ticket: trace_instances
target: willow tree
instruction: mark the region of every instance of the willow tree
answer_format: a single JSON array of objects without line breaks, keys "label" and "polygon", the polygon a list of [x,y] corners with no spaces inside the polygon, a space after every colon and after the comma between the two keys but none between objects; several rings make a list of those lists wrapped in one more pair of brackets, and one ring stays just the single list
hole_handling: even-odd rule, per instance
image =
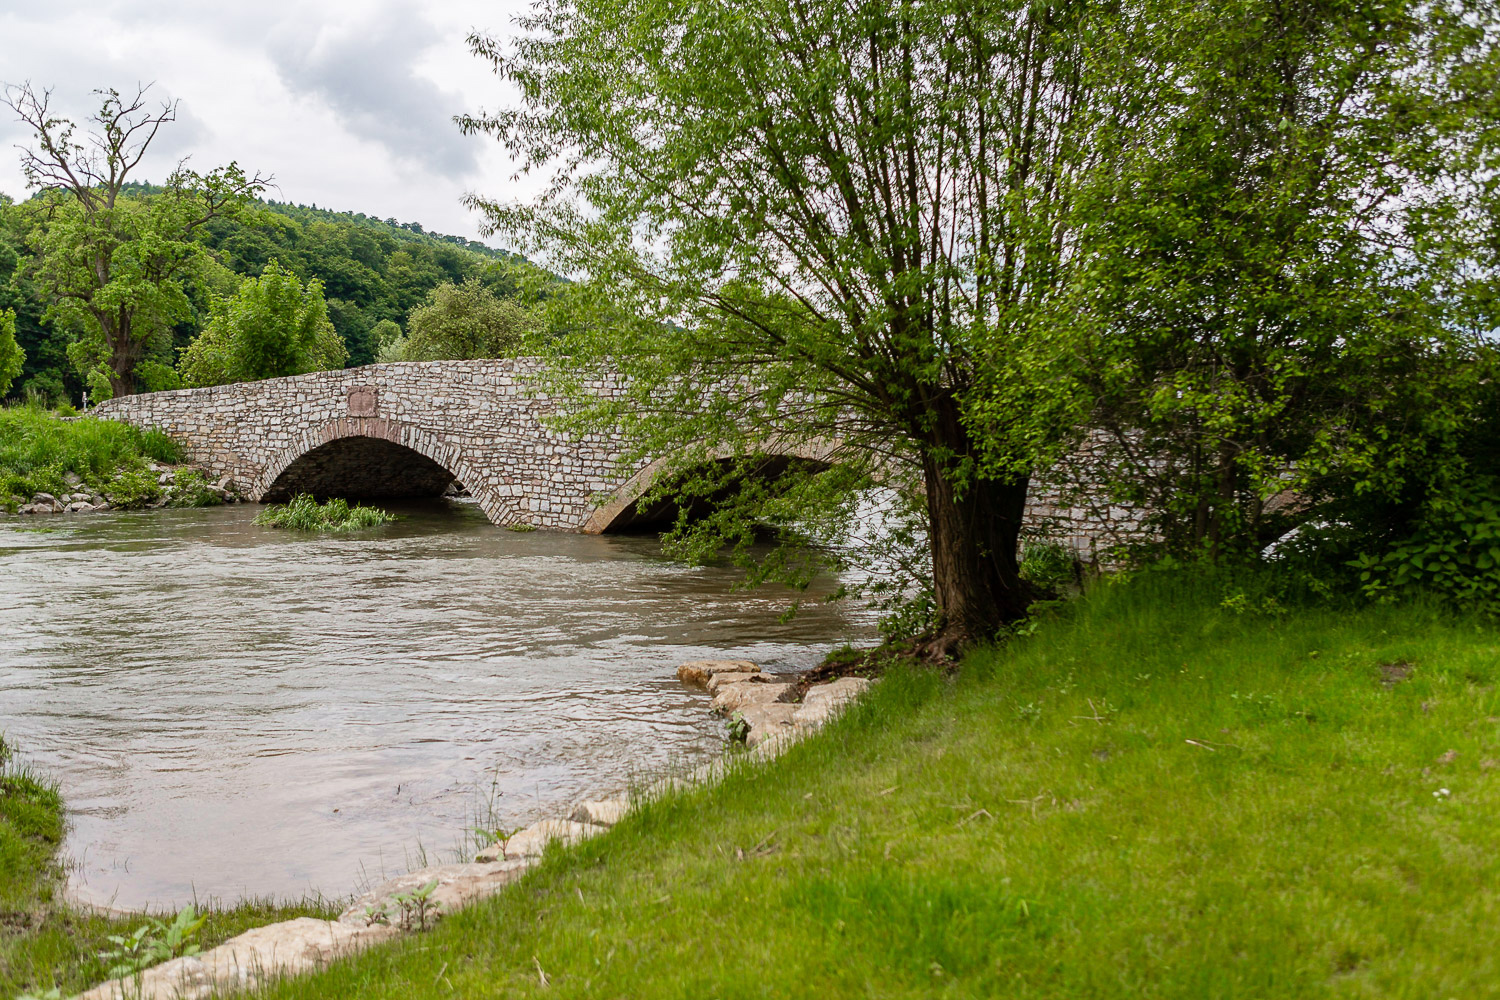
[{"label": "willow tree", "polygon": [[[1024,614],[1032,595],[1018,573],[1017,548],[1031,471],[1068,421],[1051,380],[1043,314],[1069,275],[1066,206],[1077,174],[1087,168],[1093,100],[1089,58],[1118,35],[1087,3],[786,0],[695,4],[670,1],[543,0],[510,42],[474,35],[470,47],[520,93],[518,106],[459,119],[466,131],[491,134],[551,183],[535,202],[517,207],[474,196],[496,231],[578,281],[558,303],[576,306],[556,345],[577,384],[618,371],[628,389],[622,401],[583,409],[586,422],[620,426],[644,454],[680,456],[680,464],[740,451],[822,449],[826,458],[889,478],[908,468],[924,497],[936,616],[927,647],[935,656],[955,653]],[[983,434],[972,418],[983,399]]]}]

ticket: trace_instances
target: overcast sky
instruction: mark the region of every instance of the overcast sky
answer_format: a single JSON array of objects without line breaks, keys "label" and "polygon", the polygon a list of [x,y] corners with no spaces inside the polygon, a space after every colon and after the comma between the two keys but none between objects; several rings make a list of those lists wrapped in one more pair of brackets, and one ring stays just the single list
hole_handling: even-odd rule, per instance
[{"label": "overcast sky", "polygon": [[[477,219],[458,202],[466,190],[504,199],[527,197],[528,180],[513,181],[514,168],[492,139],[463,137],[451,120],[453,114],[506,105],[509,94],[463,43],[470,29],[509,36],[512,15],[526,9],[528,0],[439,0],[423,3],[376,0],[262,0],[253,4],[224,4],[169,0],[49,0],[37,2],[0,1],[0,82],[54,88],[54,107],[78,121],[92,109],[94,87],[133,91],[137,83],[153,83],[152,97],[181,101],[179,120],[159,134],[139,179],[160,180],[183,155],[200,171],[235,160],[248,171],[275,175],[270,198],[420,223],[430,230],[477,238]],[[0,108],[0,191],[20,199],[27,194],[16,147],[30,138],[7,108]]]}]

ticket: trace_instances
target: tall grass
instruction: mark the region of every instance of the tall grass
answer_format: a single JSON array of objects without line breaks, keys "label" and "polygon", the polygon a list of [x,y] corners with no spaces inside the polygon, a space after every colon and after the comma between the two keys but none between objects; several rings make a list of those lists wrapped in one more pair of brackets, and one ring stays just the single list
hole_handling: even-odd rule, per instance
[{"label": "tall grass", "polygon": [[184,461],[179,445],[158,429],[144,431],[123,423],[86,416],[68,420],[34,405],[0,408],[0,502],[8,497],[24,499],[39,491],[58,493],[65,489],[64,475],[71,473],[90,483],[101,485],[121,472],[142,466],[149,459],[170,464]]},{"label": "tall grass", "polygon": [[311,532],[344,532],[374,527],[395,520],[395,516],[378,508],[356,504],[352,506],[342,498],[334,498],[320,505],[310,494],[297,494],[285,505],[270,505],[255,518],[255,524]]}]

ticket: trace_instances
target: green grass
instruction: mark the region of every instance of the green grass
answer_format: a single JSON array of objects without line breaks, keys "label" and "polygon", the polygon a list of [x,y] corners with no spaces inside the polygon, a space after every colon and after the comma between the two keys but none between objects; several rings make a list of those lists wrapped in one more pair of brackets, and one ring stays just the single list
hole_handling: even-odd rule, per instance
[{"label": "green grass", "polygon": [[378,508],[356,504],[352,506],[342,498],[333,498],[320,505],[310,494],[297,494],[285,505],[274,504],[267,507],[253,521],[259,525],[318,532],[328,531],[343,532],[370,528],[395,520],[395,516]]},{"label": "green grass", "polygon": [[70,471],[97,489],[103,489],[119,475],[143,468],[148,459],[171,464],[182,461],[181,449],[164,433],[155,429],[143,431],[123,423],[86,417],[66,421],[50,411],[34,406],[0,407],[0,505],[11,507],[38,492],[73,492],[62,477]]},{"label": "green grass", "polygon": [[[60,898],[63,875],[55,855],[64,833],[63,803],[57,787],[10,759],[10,751],[0,739],[0,1000],[9,1000],[25,993],[42,994],[55,987],[66,997],[106,978],[107,965],[98,954],[110,947],[106,937],[112,934],[128,934],[145,921],[141,917],[110,918],[68,907]],[[210,907],[197,939],[205,948],[254,926],[302,915],[328,916],[336,907],[316,900],[293,904],[257,900],[228,908]]]},{"label": "green grass", "polygon": [[1500,638],[1492,628],[1418,608],[1286,612],[1255,597],[1237,601],[1220,585],[1147,579],[1096,593],[1009,647],[972,656],[955,678],[921,670],[890,674],[854,712],[770,765],[740,768],[722,784],[651,804],[606,835],[550,856],[519,884],[492,901],[448,918],[435,930],[272,989],[273,997],[1055,997],[1476,997],[1500,995]]}]

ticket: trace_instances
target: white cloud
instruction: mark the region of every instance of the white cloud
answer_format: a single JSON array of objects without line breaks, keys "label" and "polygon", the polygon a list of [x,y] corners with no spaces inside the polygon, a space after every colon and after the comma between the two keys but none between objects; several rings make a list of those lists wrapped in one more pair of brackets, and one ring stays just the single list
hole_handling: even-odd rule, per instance
[{"label": "white cloud", "polygon": [[[163,178],[177,160],[190,154],[193,167],[203,170],[234,160],[246,169],[275,175],[280,199],[421,223],[430,229],[474,237],[479,223],[459,202],[466,189],[508,199],[528,194],[510,180],[515,169],[495,142],[461,135],[450,119],[456,113],[504,102],[502,87],[467,50],[463,38],[472,27],[500,34],[528,0],[459,0],[427,4],[273,0],[257,5],[209,5],[178,0],[21,4],[0,0],[0,81],[55,87],[55,106],[76,119],[93,110],[92,88],[110,86],[123,90],[154,81],[153,97],[181,100],[179,122],[163,131],[143,168],[142,179]],[[25,194],[18,153],[9,148],[30,138],[6,114],[0,115],[0,191],[19,197]]]}]

